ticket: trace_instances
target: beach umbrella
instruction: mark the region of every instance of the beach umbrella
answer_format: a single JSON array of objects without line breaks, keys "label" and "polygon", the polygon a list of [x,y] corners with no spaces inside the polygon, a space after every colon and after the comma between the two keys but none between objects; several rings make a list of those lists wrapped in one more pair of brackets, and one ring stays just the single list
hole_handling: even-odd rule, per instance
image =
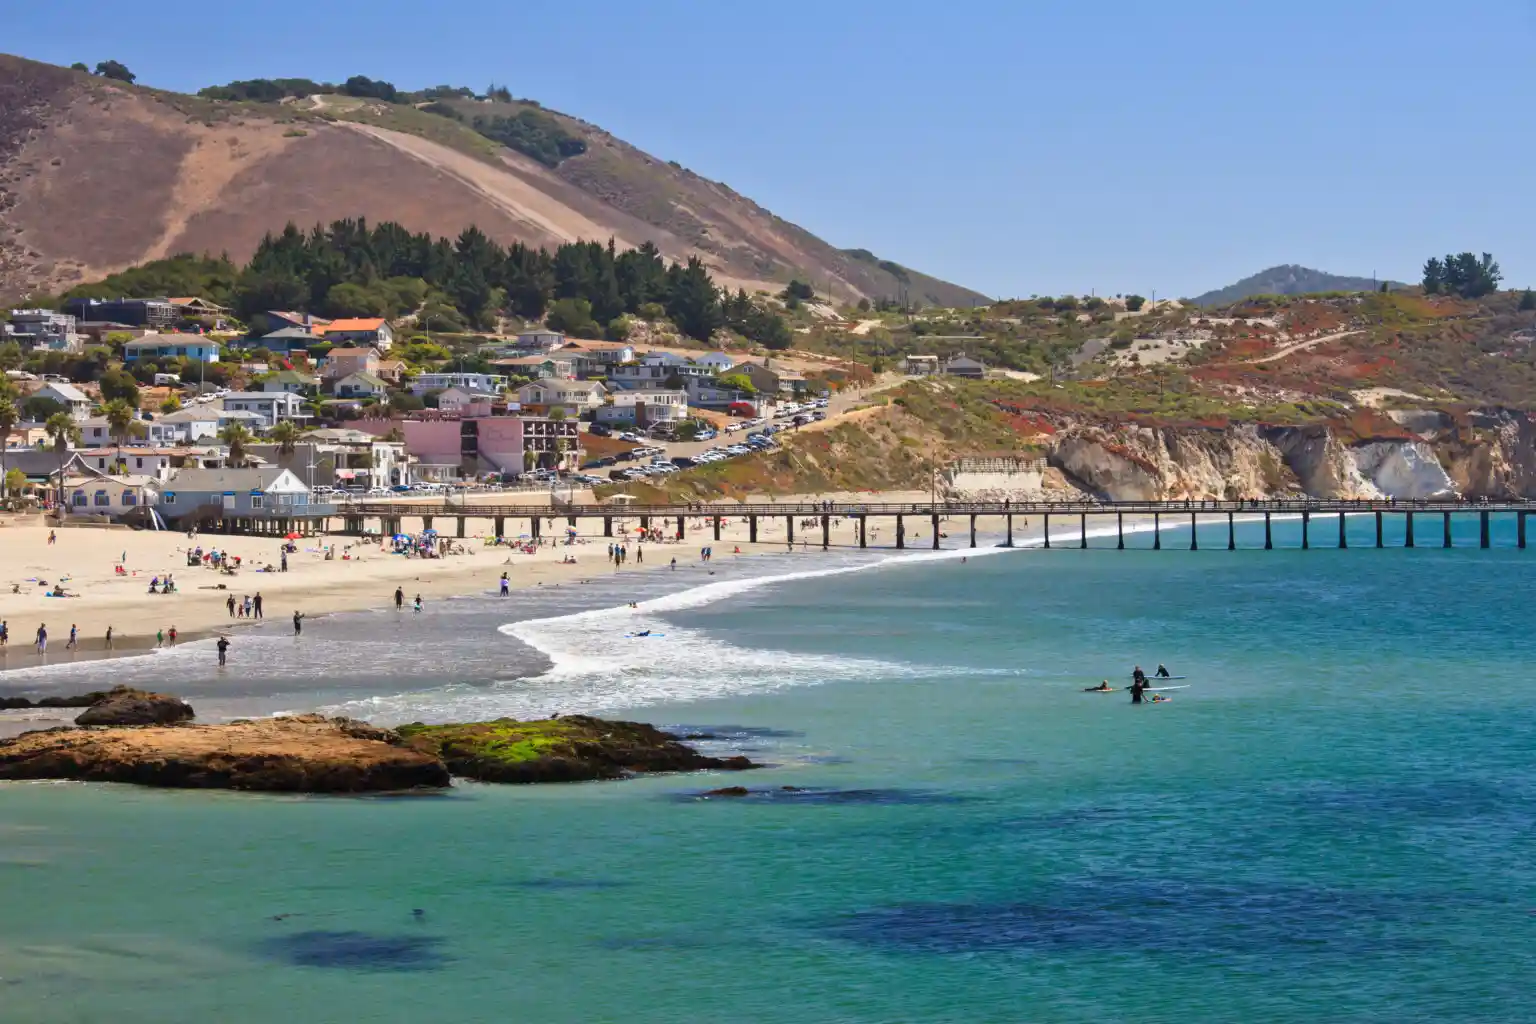
[{"label": "beach umbrella", "polygon": [[291,540],[295,540],[300,539],[301,535],[296,532],[289,532],[284,539]]}]

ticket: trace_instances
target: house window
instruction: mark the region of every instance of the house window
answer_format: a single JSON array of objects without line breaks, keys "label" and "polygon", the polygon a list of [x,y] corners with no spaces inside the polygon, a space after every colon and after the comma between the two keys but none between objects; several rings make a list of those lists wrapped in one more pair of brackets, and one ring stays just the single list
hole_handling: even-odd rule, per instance
[{"label": "house window", "polygon": [[87,504],[87,497],[84,491],[75,491],[71,497],[71,504],[76,507],[85,507]]},{"label": "house window", "polygon": [[136,468],[143,468],[143,458],[136,458]]},{"label": "house window", "polygon": [[126,506],[133,506],[137,504],[137,499],[136,492],[129,490],[124,492],[123,499],[123,504]]},{"label": "house window", "polygon": [[251,508],[262,508],[264,503],[264,496],[261,494],[251,494]]},{"label": "house window", "polygon": [[173,492],[167,492],[162,495],[162,503],[168,505],[174,505],[176,502],[176,494]]},{"label": "house window", "polygon": [[103,507],[110,506],[111,502],[107,491],[103,489],[96,491],[94,495],[94,504],[99,507]]}]

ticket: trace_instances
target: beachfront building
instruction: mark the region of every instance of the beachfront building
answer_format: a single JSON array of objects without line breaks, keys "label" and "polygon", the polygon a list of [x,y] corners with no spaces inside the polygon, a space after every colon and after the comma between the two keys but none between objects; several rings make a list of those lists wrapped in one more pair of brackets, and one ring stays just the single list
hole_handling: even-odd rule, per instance
[{"label": "beachfront building", "polygon": [[207,469],[183,470],[156,486],[159,496],[157,511],[172,525],[221,519],[289,519],[308,518],[335,514],[334,504],[313,502],[310,488],[289,469],[268,466],[254,469]]},{"label": "beachfront building", "polygon": [[583,451],[580,440],[579,425],[575,419],[554,419],[524,416],[521,421],[525,464],[530,462],[538,468],[570,469],[578,465]]},{"label": "beachfront building", "polygon": [[259,417],[262,429],[268,429],[283,420],[301,420],[309,418],[303,412],[303,401],[298,395],[282,392],[233,392],[223,397],[221,401],[223,411],[227,413],[252,413]]},{"label": "beachfront building", "polygon": [[217,468],[225,465],[226,457],[224,450],[215,446],[179,446],[125,447],[120,450],[112,446],[86,448],[78,452],[79,464],[85,471],[103,473],[120,471],[136,475],[144,475],[156,480],[165,480],[181,469]]},{"label": "beachfront building", "polygon": [[73,475],[66,475],[64,485],[66,503],[72,513],[114,516],[120,516],[146,505],[153,505],[159,498],[154,486],[157,481],[150,476],[134,474],[116,476],[97,472]]},{"label": "beachfront building", "polygon": [[596,412],[596,422],[615,425],[632,425],[645,429],[660,424],[675,424],[688,416],[688,396],[686,390],[657,390],[618,391],[613,397],[612,403],[601,407]]},{"label": "beachfront building", "polygon": [[251,446],[250,451],[268,465],[288,469],[310,486],[355,487],[387,487],[412,483],[406,442],[389,440],[368,432],[347,428],[326,428],[308,432],[295,445],[293,451],[284,453],[276,444],[259,444]]},{"label": "beachfront building", "polygon": [[161,360],[173,358],[184,358],[196,362],[211,363],[219,361],[220,346],[217,342],[196,334],[169,334],[151,333],[124,344],[124,363],[131,363],[143,360]]},{"label": "beachfront building", "polygon": [[153,420],[143,421],[147,441],[152,444],[165,445],[185,445],[215,439],[219,429],[220,412],[209,405],[198,405],[159,415]]}]

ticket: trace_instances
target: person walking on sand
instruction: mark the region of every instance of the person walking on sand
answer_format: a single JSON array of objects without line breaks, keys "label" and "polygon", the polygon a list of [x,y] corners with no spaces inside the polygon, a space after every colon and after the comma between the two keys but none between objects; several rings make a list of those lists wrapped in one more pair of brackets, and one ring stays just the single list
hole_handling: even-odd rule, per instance
[{"label": "person walking on sand", "polygon": [[169,646],[175,646],[177,640],[178,632],[174,624],[170,629],[168,633]]},{"label": "person walking on sand", "polygon": [[499,586],[500,584],[500,596],[504,597],[509,596],[509,586],[510,586],[508,573],[503,572],[500,577]]},{"label": "person walking on sand", "polygon": [[280,572],[288,572],[288,557],[286,548],[284,548],[281,553],[280,558]]},{"label": "person walking on sand", "polygon": [[75,650],[78,646],[78,629],[77,624],[72,623],[70,629],[69,638],[66,645],[66,650]]},{"label": "person walking on sand", "polygon": [[419,614],[422,610],[422,598],[418,593],[414,600],[414,612]]},{"label": "person walking on sand", "polygon": [[156,648],[160,648],[164,646],[165,635],[163,628],[158,630],[157,629],[156,640]]},{"label": "person walking on sand", "polygon": [[233,618],[236,617],[236,599],[233,594],[232,594],[227,597],[226,606],[228,610],[229,617]]},{"label": "person walking on sand", "polygon": [[36,636],[36,644],[38,655],[45,655],[47,648],[47,640],[48,636],[45,623],[39,625]]},{"label": "person walking on sand", "polygon": [[258,619],[264,618],[262,609],[263,600],[259,591],[254,597],[253,602],[254,617]]},{"label": "person walking on sand", "polygon": [[105,649],[109,651],[114,649],[113,632],[113,627],[109,625],[106,630],[105,637]]},{"label": "person walking on sand", "polygon": [[394,602],[396,610],[400,612],[403,608],[404,600],[404,594],[403,589],[397,587],[394,593]]},{"label": "person walking on sand", "polygon": [[8,640],[9,634],[8,625],[8,621],[0,621],[0,647],[8,646]]},{"label": "person walking on sand", "polygon": [[293,622],[294,634],[296,637],[302,634],[302,621],[304,617],[303,613],[296,611],[293,614]]},{"label": "person walking on sand", "polygon": [[47,542],[49,546],[55,545],[57,537],[56,531],[50,530]]},{"label": "person walking on sand", "polygon": [[227,663],[227,651],[230,645],[229,639],[225,636],[221,636],[216,644],[217,650],[218,667],[225,667]]}]

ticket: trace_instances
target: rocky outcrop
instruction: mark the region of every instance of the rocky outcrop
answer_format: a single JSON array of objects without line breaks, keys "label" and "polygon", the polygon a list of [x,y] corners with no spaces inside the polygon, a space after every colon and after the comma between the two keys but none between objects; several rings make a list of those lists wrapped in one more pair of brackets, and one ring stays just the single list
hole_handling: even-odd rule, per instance
[{"label": "rocky outcrop", "polygon": [[1432,499],[1453,499],[1457,497],[1457,489],[1429,446],[1423,442],[1389,442],[1371,443],[1356,447],[1351,452],[1360,475],[1367,479],[1372,489],[1380,495],[1407,500]]},{"label": "rocky outcrop", "polygon": [[1224,430],[1208,428],[1156,428],[1127,425],[1114,428],[1084,427],[1061,435],[1050,460],[1092,493],[1113,500],[1247,499],[1292,492],[1300,487],[1280,451],[1253,426],[1237,426]]},{"label": "rocky outcrop", "polygon": [[190,721],[195,717],[192,707],[178,698],[169,695],[144,691],[126,687],[116,687],[75,719],[76,724],[82,726],[124,726],[169,725]]},{"label": "rocky outcrop", "polygon": [[60,697],[46,697],[35,701],[24,697],[0,697],[0,710],[39,708],[88,708],[101,701],[110,694],[105,691],[97,691],[81,695]]},{"label": "rocky outcrop", "polygon": [[1304,493],[1314,497],[1339,499],[1378,498],[1383,496],[1361,473],[1350,451],[1325,426],[1301,428],[1269,428],[1264,433],[1282,454],[1285,463],[1298,480]]},{"label": "rocky outcrop", "polygon": [[447,787],[450,775],[441,760],[431,754],[401,746],[397,736],[383,729],[360,735],[357,722],[309,715],[207,726],[187,725],[48,730],[28,733],[0,743],[0,780],[66,779],[183,788],[220,788],[276,792],[351,793]]},{"label": "rocky outcrop", "polygon": [[485,782],[508,783],[565,782],[624,778],[636,773],[712,770],[741,770],[758,767],[744,757],[710,758],[679,742],[675,736],[641,723],[610,721],[579,715],[548,720],[523,722],[511,719],[460,725],[406,725],[397,730],[411,749],[440,758],[453,774]]}]

